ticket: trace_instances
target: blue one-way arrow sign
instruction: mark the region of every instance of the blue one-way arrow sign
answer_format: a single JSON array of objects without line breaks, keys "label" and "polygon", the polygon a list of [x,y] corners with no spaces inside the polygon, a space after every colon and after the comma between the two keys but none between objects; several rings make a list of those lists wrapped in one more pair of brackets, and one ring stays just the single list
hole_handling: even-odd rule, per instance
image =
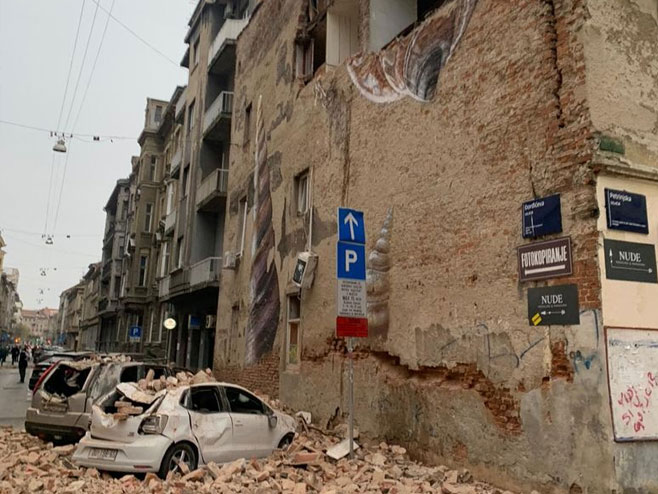
[{"label": "blue one-way arrow sign", "polygon": [[363,212],[347,208],[338,208],[338,227],[339,241],[352,242],[361,244],[365,244],[366,240],[365,228],[365,224]]}]

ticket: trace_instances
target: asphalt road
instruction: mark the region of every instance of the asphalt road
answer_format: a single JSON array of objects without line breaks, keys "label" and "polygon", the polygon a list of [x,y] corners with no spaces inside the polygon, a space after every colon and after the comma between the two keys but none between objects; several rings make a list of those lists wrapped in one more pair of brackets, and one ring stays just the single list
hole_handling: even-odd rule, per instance
[{"label": "asphalt road", "polygon": [[17,366],[13,367],[5,362],[4,366],[0,368],[0,425],[9,425],[22,430],[24,426],[25,413],[31,399],[31,392],[28,391],[28,383],[32,368],[28,368],[26,374],[25,382],[21,385]]}]

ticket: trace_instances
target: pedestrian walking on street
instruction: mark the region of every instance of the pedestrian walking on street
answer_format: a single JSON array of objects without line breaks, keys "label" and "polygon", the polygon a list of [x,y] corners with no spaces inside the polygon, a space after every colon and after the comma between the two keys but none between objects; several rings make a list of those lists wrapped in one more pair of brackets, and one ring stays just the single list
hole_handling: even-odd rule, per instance
[{"label": "pedestrian walking on street", "polygon": [[20,351],[18,347],[17,345],[13,346],[11,350],[12,362],[12,366],[15,365],[19,357]]},{"label": "pedestrian walking on street", "polygon": [[3,366],[9,351],[7,347],[5,346],[1,346],[0,349],[0,367]]},{"label": "pedestrian walking on street", "polygon": [[29,357],[28,354],[28,350],[24,347],[20,352],[18,360],[18,365],[20,377],[20,383],[24,383],[26,371],[28,364]]}]

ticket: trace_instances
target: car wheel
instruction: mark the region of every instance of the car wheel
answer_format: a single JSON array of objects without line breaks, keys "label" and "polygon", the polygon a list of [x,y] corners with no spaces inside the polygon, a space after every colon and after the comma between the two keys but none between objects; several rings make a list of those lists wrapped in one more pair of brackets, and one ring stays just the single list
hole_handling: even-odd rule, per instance
[{"label": "car wheel", "polygon": [[184,464],[189,471],[195,470],[197,467],[197,456],[193,447],[186,443],[178,443],[169,448],[163,459],[159,473],[159,476],[164,479],[169,472],[180,473],[184,473],[184,468],[180,465]]},{"label": "car wheel", "polygon": [[278,449],[286,449],[291,444],[293,439],[293,435],[289,434],[282,438],[278,446]]}]

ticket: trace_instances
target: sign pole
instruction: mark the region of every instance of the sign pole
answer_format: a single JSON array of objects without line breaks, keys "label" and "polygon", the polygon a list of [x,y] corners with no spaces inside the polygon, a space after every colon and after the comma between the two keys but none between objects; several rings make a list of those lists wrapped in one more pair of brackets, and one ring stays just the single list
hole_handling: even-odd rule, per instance
[{"label": "sign pole", "polygon": [[354,375],[353,352],[353,338],[347,338],[349,365],[349,388],[348,392],[349,396],[349,455],[350,459],[354,459]]}]

